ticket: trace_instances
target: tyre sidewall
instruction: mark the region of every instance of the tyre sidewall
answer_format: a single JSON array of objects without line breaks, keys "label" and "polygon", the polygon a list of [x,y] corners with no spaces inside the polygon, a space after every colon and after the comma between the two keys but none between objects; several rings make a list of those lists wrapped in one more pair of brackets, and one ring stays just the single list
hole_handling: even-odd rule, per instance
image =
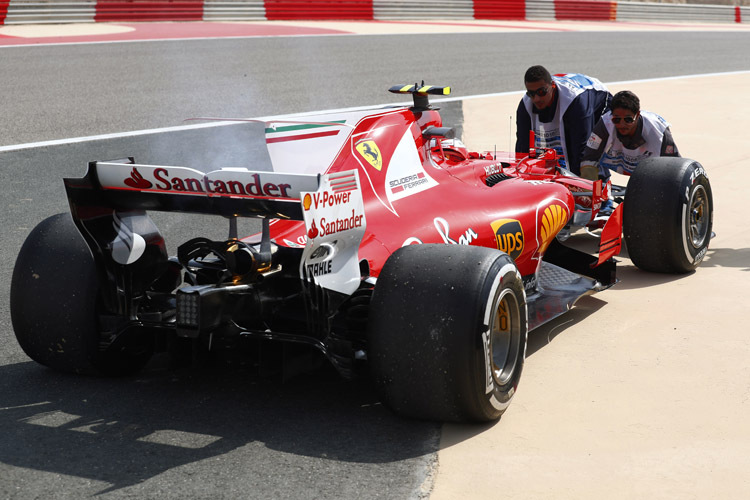
[{"label": "tyre sidewall", "polygon": [[[688,271],[694,269],[701,263],[707,252],[711,236],[713,221],[713,205],[712,194],[709,181],[703,166],[696,162],[691,162],[685,169],[682,175],[681,196],[681,208],[679,226],[681,230],[680,241],[684,260],[681,267]],[[696,248],[689,239],[690,213],[690,203],[696,191],[701,188],[704,190],[708,200],[709,216],[708,227],[701,243]]]},{"label": "tyre sidewall", "polygon": [[[516,391],[521,376],[526,353],[528,320],[525,304],[525,293],[521,276],[512,260],[507,254],[503,254],[493,265],[493,269],[487,275],[481,294],[487,300],[476,323],[482,327],[478,330],[471,370],[475,378],[471,384],[476,402],[488,419],[497,418],[507,409]],[[499,299],[506,290],[512,293],[519,307],[520,333],[520,343],[511,355],[515,357],[515,369],[510,379],[504,385],[499,385],[492,375],[492,367],[489,335],[492,327],[493,315]],[[485,321],[489,317],[489,324]]]}]

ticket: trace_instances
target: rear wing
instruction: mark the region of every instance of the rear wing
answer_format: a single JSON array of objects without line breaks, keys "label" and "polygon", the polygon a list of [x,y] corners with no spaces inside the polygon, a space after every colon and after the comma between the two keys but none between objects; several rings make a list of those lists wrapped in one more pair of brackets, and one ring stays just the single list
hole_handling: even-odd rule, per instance
[{"label": "rear wing", "polygon": [[85,215],[77,212],[85,207],[100,207],[118,211],[133,210],[149,210],[211,214],[227,216],[258,217],[268,217],[298,220],[304,220],[300,202],[303,192],[316,192],[320,183],[319,174],[300,174],[254,171],[242,168],[224,168],[207,172],[185,167],[136,164],[132,158],[125,160],[89,163],[88,170],[83,178],[64,178],[69,201],[74,214],[80,217]]},{"label": "rear wing", "polygon": [[[225,216],[233,220],[237,217],[260,217],[264,219],[258,261],[271,265],[269,218],[305,221],[306,242],[299,268],[300,277],[305,281],[340,293],[351,294],[358,288],[360,280],[358,250],[366,228],[364,206],[358,172],[354,170],[322,174],[292,174],[229,168],[204,173],[192,168],[135,164],[131,159],[126,161],[92,162],[85,177],[64,179],[73,218],[98,261],[111,266],[112,262],[128,266],[130,272],[135,272],[146,263],[159,263],[158,257],[140,259],[145,253],[164,255],[163,238],[146,214],[147,210],[200,213]],[[230,227],[230,238],[236,238],[236,225]]]}]

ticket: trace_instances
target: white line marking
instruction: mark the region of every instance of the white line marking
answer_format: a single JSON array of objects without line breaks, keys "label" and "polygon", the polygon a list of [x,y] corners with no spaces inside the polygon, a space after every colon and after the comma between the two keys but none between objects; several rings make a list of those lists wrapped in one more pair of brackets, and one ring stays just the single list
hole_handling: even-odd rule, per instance
[{"label": "white line marking", "polygon": [[[53,146],[87,142],[92,141],[160,134],[196,129],[219,127],[231,125],[236,125],[241,122],[233,121],[229,120],[210,123],[141,130],[127,132],[107,134],[46,141],[5,146],[0,146],[0,153]],[[252,118],[248,119],[268,122],[314,115],[338,113],[345,113],[371,109],[378,109],[395,106],[409,106],[411,103],[396,103],[364,106],[327,110]],[[617,85],[696,78],[743,75],[750,74],[750,70],[689,75],[609,82],[605,85]],[[448,102],[511,95],[516,94],[520,95],[524,91],[518,90],[487,94],[473,95],[459,97],[436,99],[432,100],[433,103]]]},{"label": "white line marking", "polygon": [[201,124],[186,126],[178,126],[162,128],[140,130],[134,131],[72,138],[14,145],[0,147],[0,153],[8,151],[12,151],[35,148],[69,144],[101,140],[165,133],[176,132],[193,129],[217,127],[233,124],[237,122],[214,122],[216,123]]},{"label": "white line marking", "polygon": [[[661,77],[633,80],[629,80],[610,82],[603,82],[607,85],[619,85],[660,81],[678,80],[683,79],[723,76],[728,76],[745,75],[750,74],[750,70],[737,70],[739,71],[699,74],[665,77]],[[430,100],[430,102],[445,102],[502,96],[516,94],[522,95],[523,91],[519,90],[517,91],[510,91],[495,93],[446,98]]]},{"label": "white line marking", "polygon": [[4,407],[0,408],[0,411],[19,409],[45,405],[51,404],[51,402],[49,401],[46,401],[42,402],[32,403],[28,404],[15,406]]}]

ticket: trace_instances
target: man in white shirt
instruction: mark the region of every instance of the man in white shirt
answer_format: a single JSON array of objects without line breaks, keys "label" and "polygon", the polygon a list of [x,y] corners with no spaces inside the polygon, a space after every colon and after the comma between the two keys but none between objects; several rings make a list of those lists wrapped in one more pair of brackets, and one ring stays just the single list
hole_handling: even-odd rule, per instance
[{"label": "man in white shirt", "polygon": [[631,91],[621,91],[614,95],[611,104],[611,110],[604,115],[595,126],[587,142],[581,163],[581,176],[593,180],[601,178],[607,180],[610,176],[610,170],[629,176],[644,158],[659,156],[681,156],[673,139],[668,123],[659,115],[646,111],[641,111],[639,98]]}]

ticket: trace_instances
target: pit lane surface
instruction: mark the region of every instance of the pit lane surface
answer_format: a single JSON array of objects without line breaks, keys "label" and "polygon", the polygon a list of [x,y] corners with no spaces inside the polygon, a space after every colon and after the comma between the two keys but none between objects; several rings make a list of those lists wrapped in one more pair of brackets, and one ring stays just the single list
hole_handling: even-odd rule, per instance
[{"label": "pit lane surface", "polygon": [[[430,486],[429,474],[437,456],[441,458],[433,498],[496,497],[504,490],[522,498],[543,497],[648,496],[665,483],[664,495],[690,497],[720,482],[725,499],[746,492],[750,434],[741,416],[747,414],[747,346],[730,313],[749,304],[741,297],[723,299],[748,267],[750,243],[736,181],[748,166],[735,147],[743,139],[719,133],[723,123],[741,121],[748,105],[731,96],[749,91],[747,73],[702,80],[658,82],[633,89],[672,121],[682,154],[702,159],[710,174],[717,203],[717,239],[705,265],[692,276],[682,278],[646,275],[625,266],[626,284],[582,302],[580,310],[531,336],[530,355],[519,395],[506,416],[494,426],[448,426],[440,442],[438,425],[396,419],[365,389],[322,373],[281,383],[256,378],[242,371],[174,371],[157,362],[137,378],[98,380],[56,374],[29,362],[14,340],[7,307],[7,286],[0,293],[0,424],[0,496],[14,498],[54,497],[265,498],[411,498]],[[22,86],[28,95],[13,90],[1,122],[3,145],[175,125],[188,115],[254,116],[387,102],[383,89],[413,77],[454,84],[464,94],[515,90],[529,61],[540,62],[557,71],[573,69],[614,81],[702,72],[750,70],[750,63],[735,56],[748,51],[748,37],[731,34],[606,34],[603,39],[626,58],[626,43],[659,48],[639,55],[628,73],[583,50],[592,34],[561,34],[416,36],[362,39],[291,44],[291,40],[158,42],[120,49],[110,46],[14,48],[3,56],[3,88]],[[241,127],[221,127],[0,151],[2,198],[2,281],[9,284],[12,264],[25,235],[41,218],[67,209],[59,178],[79,174],[88,160],[134,155],[141,161],[196,165],[220,155],[223,162],[242,164],[249,152],[237,147],[244,137]],[[513,114],[518,95],[494,102],[471,100],[453,115],[464,116],[467,139],[476,148],[488,147],[496,129],[500,145],[507,142],[507,119],[481,124],[479,116]],[[652,322],[675,302],[691,311],[665,329]],[[402,52],[405,45],[436,47],[444,66]],[[159,224],[168,233],[184,237],[194,219],[176,217]],[[229,49],[238,61],[253,60],[248,82],[221,58]],[[695,380],[705,374],[722,398]],[[210,227],[212,238],[225,236],[222,228]],[[634,302],[650,317],[633,316]],[[540,58],[541,46],[559,48]],[[656,439],[680,428],[677,437]],[[690,49],[691,65],[681,60]],[[636,488],[638,477],[649,479]]]},{"label": "pit lane surface", "polygon": [[49,46],[0,46],[3,113],[0,123],[0,146],[182,125],[184,119],[197,116],[252,117],[385,103],[399,100],[384,91],[397,82],[423,81],[452,84],[455,95],[463,96],[517,90],[524,70],[532,63],[594,75],[605,82],[746,69],[750,26],[741,32],[643,32],[639,31],[422,34],[382,36],[332,36],[166,41]]}]

